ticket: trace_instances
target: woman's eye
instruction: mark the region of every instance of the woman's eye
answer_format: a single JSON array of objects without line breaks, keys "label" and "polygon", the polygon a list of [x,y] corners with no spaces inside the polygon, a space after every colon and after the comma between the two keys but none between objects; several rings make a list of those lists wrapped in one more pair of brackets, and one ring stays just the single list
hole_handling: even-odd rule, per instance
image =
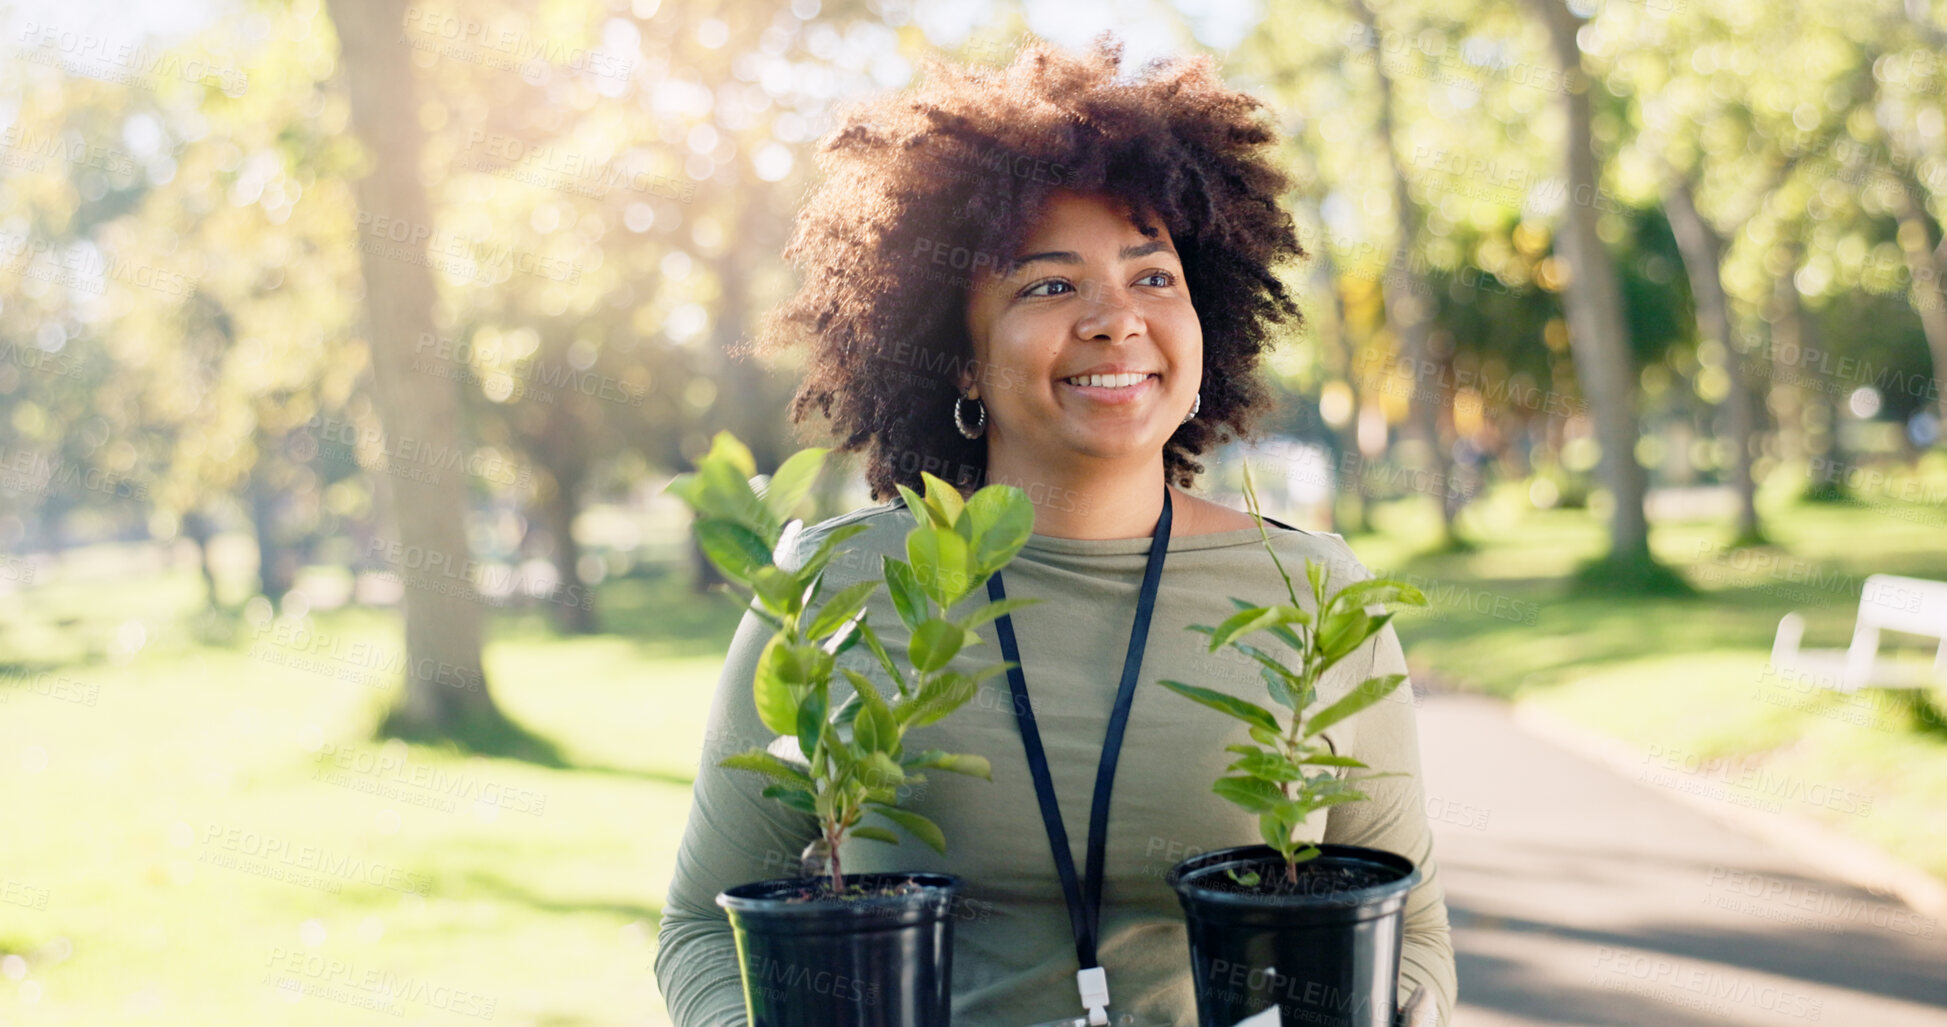
[{"label": "woman's eye", "polygon": [[[1175,283],[1175,276],[1168,271],[1151,271],[1144,275],[1139,281],[1148,282],[1159,287],[1166,287]],[[1160,278],[1160,281],[1152,281]]]},{"label": "woman's eye", "polygon": [[1022,291],[1020,295],[1024,297],[1033,296],[1050,296],[1060,294],[1056,292],[1037,291],[1057,287],[1069,289],[1074,288],[1068,283],[1059,279],[1052,279],[1033,284]]}]

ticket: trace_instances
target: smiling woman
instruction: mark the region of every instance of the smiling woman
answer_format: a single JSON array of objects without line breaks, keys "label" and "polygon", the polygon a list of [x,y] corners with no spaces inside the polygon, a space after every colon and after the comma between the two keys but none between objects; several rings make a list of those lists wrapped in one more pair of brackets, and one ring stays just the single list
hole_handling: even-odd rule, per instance
[{"label": "smiling woman", "polygon": [[[952,953],[952,1015],[958,1023],[1020,1025],[1106,1008],[1146,1026],[1197,1021],[1184,916],[1164,876],[1184,856],[1261,840],[1257,818],[1214,797],[1209,786],[1250,737],[1231,719],[1154,696],[1165,679],[1235,695],[1262,691],[1256,669],[1214,657],[1186,627],[1220,623],[1234,612],[1229,596],[1272,602],[1286,590],[1263,545],[1292,567],[1316,560],[1342,582],[1370,577],[1339,538],[1268,523],[1189,494],[1208,448],[1246,432],[1267,396],[1256,375],[1261,354],[1299,313],[1272,268],[1303,253],[1278,199],[1287,178],[1271,164],[1257,100],[1223,85],[1207,57],[1165,61],[1121,77],[1119,46],[1106,37],[1080,57],[1034,43],[1005,70],[939,65],[919,90],[854,107],[821,148],[825,179],[804,207],[790,251],[805,281],[768,324],[759,349],[808,351],[793,420],[824,414],[842,450],[863,450],[876,505],[803,529],[786,564],[843,530],[849,550],[826,569],[828,591],[876,580],[883,557],[901,557],[914,516],[896,494],[929,472],[966,492],[992,482],[1020,487],[1035,506],[1033,532],[1016,557],[988,580],[988,596],[1041,600],[976,632],[1012,665],[1005,682],[979,676],[971,645],[947,665],[978,685],[964,715],[914,729],[914,745],[988,757],[992,782],[928,778],[908,804],[943,831],[947,849],[846,840],[842,864],[865,873],[941,872],[962,878]],[[751,695],[766,625],[747,615],[727,653],[660,933],[657,975],[678,1027],[743,1023],[736,943],[715,896],[736,884],[796,874],[816,822],[764,800],[760,786],[716,761],[765,732]],[[1418,1027],[1451,1015],[1456,973],[1425,804],[1412,704],[1382,702],[1319,735],[1337,757],[1354,757],[1377,773],[1366,799],[1309,820],[1307,840],[1367,846],[1406,857],[1422,874],[1405,903],[1397,982]],[[1320,695],[1406,669],[1389,626],[1347,656]],[[882,588],[869,594],[865,617],[895,660],[912,652],[900,612]],[[877,671],[857,650],[838,657],[863,676]]]},{"label": "smiling woman", "polygon": [[[1221,82],[1208,56],[1162,62],[1133,77],[1120,68],[1120,46],[1106,37],[1086,56],[1032,43],[1005,69],[936,63],[916,91],[876,99],[851,110],[820,148],[823,180],[800,213],[788,256],[802,272],[803,287],[777,310],[752,348],[770,354],[804,351],[808,372],[792,405],[795,422],[821,413],[843,449],[867,451],[866,475],[875,499],[891,498],[898,483],[918,489],[927,470],[971,490],[988,475],[989,447],[1040,429],[1007,416],[1093,409],[1096,427],[1066,421],[1063,440],[1143,422],[1142,449],[1157,444],[1170,482],[1187,487],[1202,469],[1195,457],[1247,430],[1267,398],[1255,372],[1281,325],[1297,326],[1299,311],[1273,268],[1304,253],[1279,198],[1289,181],[1266,153],[1274,139],[1256,99]],[[1057,397],[1049,371],[1069,375],[1168,360],[1170,372],[1117,415],[1089,385]],[[1090,333],[1088,343],[1062,351],[1052,366],[1026,366],[1012,348],[1067,331]],[[975,394],[994,416],[984,437],[966,438],[955,424],[956,399],[969,427],[980,420]],[[1147,331],[1151,341],[1125,351],[1124,341]]]}]

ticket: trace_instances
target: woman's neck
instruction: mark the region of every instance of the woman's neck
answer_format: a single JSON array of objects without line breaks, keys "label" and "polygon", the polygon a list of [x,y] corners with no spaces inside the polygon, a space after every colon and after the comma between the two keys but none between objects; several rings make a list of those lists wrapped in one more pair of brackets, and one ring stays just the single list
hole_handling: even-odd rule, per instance
[{"label": "woman's neck", "polygon": [[1118,539],[1150,537],[1161,514],[1165,488],[1163,461],[1160,452],[1149,460],[1119,466],[1111,464],[1059,469],[1012,467],[990,455],[986,479],[987,484],[1011,484],[1024,490],[1035,507],[1035,533],[1047,536],[1074,539]]}]

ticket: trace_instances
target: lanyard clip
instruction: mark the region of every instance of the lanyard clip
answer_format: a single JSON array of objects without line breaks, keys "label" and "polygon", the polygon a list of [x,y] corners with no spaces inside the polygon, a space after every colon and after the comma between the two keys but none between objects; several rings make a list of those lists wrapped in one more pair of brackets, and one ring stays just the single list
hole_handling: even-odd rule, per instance
[{"label": "lanyard clip", "polygon": [[1082,1004],[1088,1015],[1088,1023],[1094,1027],[1105,1027],[1109,1022],[1107,1010],[1110,1000],[1105,969],[1099,966],[1080,969],[1077,974],[1077,982]]}]

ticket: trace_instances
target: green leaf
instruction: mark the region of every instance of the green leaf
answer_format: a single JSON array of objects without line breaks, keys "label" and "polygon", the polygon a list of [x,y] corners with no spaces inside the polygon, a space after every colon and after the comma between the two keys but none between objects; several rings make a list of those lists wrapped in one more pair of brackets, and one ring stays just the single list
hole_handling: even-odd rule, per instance
[{"label": "green leaf", "polygon": [[1369,638],[1380,631],[1392,617],[1390,613],[1375,617],[1368,614],[1361,608],[1351,608],[1333,614],[1324,621],[1320,648],[1325,667],[1329,667],[1364,643]]},{"label": "green leaf", "polygon": [[928,617],[930,611],[912,566],[885,554],[882,558],[883,575],[896,612],[909,630],[915,628]]},{"label": "green leaf", "polygon": [[900,841],[898,835],[886,828],[868,825],[853,827],[848,833],[848,837],[870,840],[897,845]]},{"label": "green leaf", "polygon": [[783,635],[773,636],[760,653],[753,682],[754,703],[761,722],[778,736],[796,734],[800,706],[796,689],[805,684],[803,667]]},{"label": "green leaf", "polygon": [[1259,815],[1260,835],[1267,845],[1283,853],[1288,850],[1291,843],[1292,825],[1278,810],[1270,810]]},{"label": "green leaf", "polygon": [[970,678],[977,684],[991,677],[1005,674],[1018,664],[1004,661],[983,667],[973,673]]},{"label": "green leaf", "polygon": [[1222,645],[1255,631],[1280,625],[1299,624],[1309,624],[1312,618],[1306,611],[1288,604],[1280,604],[1268,607],[1243,609],[1221,623],[1211,635],[1210,651],[1214,651]]},{"label": "green leaf", "polygon": [[860,712],[853,717],[852,741],[863,753],[880,750],[879,724],[865,711],[863,702],[860,702]]},{"label": "green leaf", "polygon": [[754,772],[781,779],[779,783],[794,782],[808,789],[812,783],[812,779],[803,769],[785,761],[762,749],[753,749],[729,756],[719,761],[720,767]]},{"label": "green leaf", "polygon": [[1395,579],[1374,578],[1348,585],[1337,593],[1330,601],[1332,606],[1361,609],[1375,604],[1396,603],[1417,606],[1426,606],[1427,600],[1423,593],[1414,586]]},{"label": "green leaf", "polygon": [[675,495],[700,517],[705,502],[704,495],[705,485],[699,473],[687,472],[675,476],[665,487],[664,491]]},{"label": "green leaf", "polygon": [[[1306,652],[1306,647],[1302,639],[1287,625],[1271,625],[1264,628],[1295,651],[1301,653]],[[1230,600],[1239,610],[1255,608],[1255,604],[1232,596]],[[1210,629],[1203,629],[1207,633]]]},{"label": "green leaf", "polygon": [[1268,781],[1252,777],[1226,777],[1218,778],[1212,789],[1217,795],[1251,812],[1260,813],[1272,808],[1278,803],[1286,800],[1276,785]]},{"label": "green leaf", "polygon": [[1042,602],[1042,599],[1011,597],[1006,599],[989,602],[978,609],[961,622],[966,627],[971,629],[996,619],[1003,614]]},{"label": "green leaf", "polygon": [[943,609],[953,606],[969,591],[968,560],[969,555],[966,541],[949,529],[923,527],[913,531],[907,538],[907,555],[921,589]]},{"label": "green leaf", "polygon": [[1329,581],[1329,569],[1323,564],[1307,558],[1306,563],[1306,575],[1312,590],[1314,597],[1321,609],[1325,606],[1324,600],[1325,588]]},{"label": "green leaf", "polygon": [[764,606],[777,613],[787,617],[794,616],[802,610],[805,592],[804,583],[797,575],[774,566],[764,566],[756,569],[751,576],[750,584]]},{"label": "green leaf", "polygon": [[837,630],[861,611],[880,583],[875,580],[865,580],[845,588],[826,602],[805,632],[805,637],[809,639],[820,639]]},{"label": "green leaf", "polygon": [[909,728],[924,726],[942,719],[970,700],[977,693],[977,686],[971,677],[958,672],[943,672],[935,676],[924,684],[918,693],[895,711]]},{"label": "green leaf", "polygon": [[978,755],[951,754],[938,750],[928,750],[918,757],[902,761],[902,765],[909,769],[938,769],[954,773],[977,777],[991,781],[991,764],[986,758]]},{"label": "green leaf", "polygon": [[964,498],[956,488],[929,472],[922,471],[921,475],[925,493],[925,501],[939,512],[939,519],[947,528],[955,528],[960,520],[965,504]]},{"label": "green leaf", "polygon": [[953,531],[953,524],[942,521],[940,512],[910,488],[902,484],[896,484],[897,489],[902,497],[908,510],[913,514],[919,527],[924,527],[930,524],[948,532]]},{"label": "green leaf", "polygon": [[729,463],[707,461],[699,466],[699,473],[703,479],[705,510],[711,517],[734,521],[754,531],[769,542],[774,542],[782,525],[774,518],[757,497],[749,481],[750,474]]},{"label": "green leaf", "polygon": [[1382,700],[1407,679],[1405,674],[1393,674],[1370,678],[1324,709],[1310,718],[1304,726],[1301,738],[1309,738]]},{"label": "green leaf", "polygon": [[1261,876],[1255,871],[1246,871],[1239,873],[1233,868],[1226,868],[1226,875],[1234,882],[1243,887],[1255,887],[1261,883]]},{"label": "green leaf", "polygon": [[1239,719],[1247,723],[1274,733],[1280,729],[1277,719],[1269,710],[1248,701],[1219,692],[1168,680],[1159,680],[1157,683],[1191,700]]},{"label": "green leaf", "polygon": [[897,750],[901,737],[900,727],[897,719],[873,683],[857,672],[847,668],[843,671],[855,688],[855,697],[859,700],[863,709],[857,720],[854,731],[854,739],[863,750],[891,753]]},{"label": "green leaf", "polygon": [[1345,791],[1322,796],[1305,802],[1305,812],[1307,816],[1312,812],[1338,805],[1353,802],[1365,801],[1369,798],[1363,793],[1355,791]]},{"label": "green leaf", "polygon": [[909,654],[914,667],[922,673],[930,673],[944,668],[961,649],[965,638],[965,631],[958,625],[946,620],[935,618],[922,623],[913,631],[909,645]]},{"label": "green leaf", "polygon": [[906,677],[891,657],[868,623],[861,622],[859,632],[866,642],[868,649],[886,672],[890,680],[895,683],[895,691],[903,695],[906,688]]},{"label": "green leaf", "polygon": [[700,547],[713,565],[727,577],[740,582],[747,582],[757,569],[772,566],[771,548],[762,538],[745,526],[725,519],[711,519],[697,522],[693,527]]},{"label": "green leaf", "polygon": [[1261,665],[1261,675],[1265,678],[1269,692],[1274,701],[1295,711],[1302,708],[1298,701],[1297,692],[1302,690],[1302,679],[1300,675],[1285,666],[1269,654],[1256,647],[1240,641],[1233,640],[1230,645]]},{"label": "green leaf", "polygon": [[771,477],[763,498],[765,504],[773,516],[781,521],[789,519],[792,513],[812,487],[824,463],[828,450],[819,446],[801,450],[785,460]]},{"label": "green leaf", "polygon": [[1293,694],[1286,680],[1286,674],[1275,668],[1267,667],[1261,669],[1260,673],[1266,683],[1267,690],[1273,701],[1295,712],[1301,708],[1298,697]]},{"label": "green leaf", "polygon": [[907,781],[903,767],[884,752],[875,751],[867,754],[856,771],[859,781],[871,790],[895,790]]},{"label": "green leaf", "polygon": [[764,788],[761,795],[775,800],[789,808],[816,817],[818,813],[814,797],[803,791],[783,785],[774,785]]},{"label": "green leaf", "polygon": [[1232,639],[1255,630],[1259,626],[1275,623],[1275,618],[1270,607],[1252,607],[1238,611],[1209,632],[1210,640],[1207,651],[1214,652]]},{"label": "green leaf", "polygon": [[1249,730],[1250,736],[1255,740],[1267,746],[1277,746],[1281,740],[1275,730],[1270,730],[1254,725]]},{"label": "green leaf", "polygon": [[929,819],[916,813],[881,804],[874,804],[874,810],[938,852],[944,854],[947,849],[944,835],[940,828]]},{"label": "green leaf", "polygon": [[712,437],[711,446],[704,460],[728,463],[746,479],[756,474],[754,458],[747,446],[728,430],[720,430]]},{"label": "green leaf", "polygon": [[1328,754],[1320,754],[1303,757],[1297,761],[1300,765],[1312,765],[1363,768],[1368,765],[1353,757]]},{"label": "green leaf", "polygon": [[[840,725],[849,725],[853,723],[863,707],[863,701],[856,692],[844,701],[830,717],[832,723]],[[857,673],[847,669],[846,674]]]},{"label": "green leaf", "polygon": [[1300,781],[1304,776],[1301,768],[1280,754],[1260,751],[1244,755],[1226,768],[1227,772],[1234,772],[1272,782]]},{"label": "green leaf", "polygon": [[966,504],[975,546],[974,567],[976,573],[984,577],[1005,566],[1029,539],[1034,528],[1034,508],[1026,493],[1017,487],[1005,485],[991,485],[978,490]]},{"label": "green leaf", "polygon": [[827,698],[821,689],[812,689],[799,704],[796,730],[802,751],[809,754],[817,747],[824,726],[827,709]]}]

